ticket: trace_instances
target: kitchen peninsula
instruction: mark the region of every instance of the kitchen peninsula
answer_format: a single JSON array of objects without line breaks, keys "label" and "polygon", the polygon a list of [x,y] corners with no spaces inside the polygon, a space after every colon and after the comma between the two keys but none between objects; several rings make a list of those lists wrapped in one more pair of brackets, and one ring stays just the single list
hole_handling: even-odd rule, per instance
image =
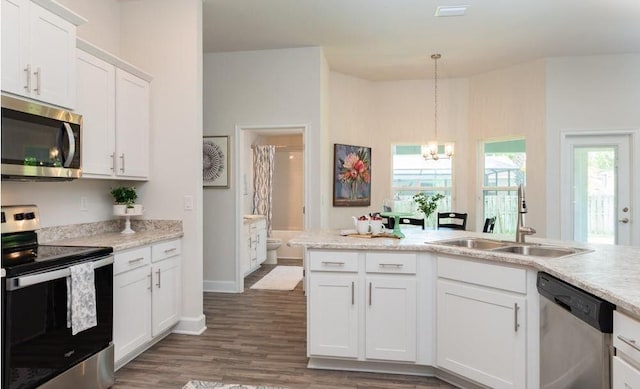
[{"label": "kitchen peninsula", "polygon": [[552,258],[441,244],[443,240],[470,238],[514,241],[512,237],[461,231],[427,231],[407,229],[405,239],[343,237],[336,231],[319,230],[306,232],[289,241],[289,246],[306,247],[305,268],[308,311],[307,332],[309,367],[351,370],[361,370],[435,375],[460,386],[471,387],[539,387],[540,298],[536,286],[537,272],[543,271],[616,305],[618,311],[640,320],[640,248],[602,245],[588,245],[531,238],[527,244],[577,248],[576,254]]}]

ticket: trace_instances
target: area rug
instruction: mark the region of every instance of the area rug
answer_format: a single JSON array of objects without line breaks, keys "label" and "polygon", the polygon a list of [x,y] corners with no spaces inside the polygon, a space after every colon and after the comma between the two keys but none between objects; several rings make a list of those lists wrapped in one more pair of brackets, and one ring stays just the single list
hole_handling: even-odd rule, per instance
[{"label": "area rug", "polygon": [[287,290],[293,290],[303,277],[303,268],[299,266],[277,266],[273,270],[253,285],[252,284],[251,289]]},{"label": "area rug", "polygon": [[241,389],[287,389],[280,387],[267,386],[257,385],[259,386],[251,385],[231,384],[227,384],[215,382],[200,381],[192,380],[187,383],[183,388],[184,389]]}]

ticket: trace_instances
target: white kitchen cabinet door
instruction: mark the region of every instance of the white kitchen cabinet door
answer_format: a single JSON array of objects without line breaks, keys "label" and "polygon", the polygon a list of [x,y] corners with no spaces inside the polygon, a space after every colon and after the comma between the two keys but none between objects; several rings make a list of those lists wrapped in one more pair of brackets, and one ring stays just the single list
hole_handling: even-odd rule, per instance
[{"label": "white kitchen cabinet door", "polygon": [[71,23],[32,2],[29,14],[30,25],[29,36],[29,45],[32,85],[30,97],[64,107],[74,109],[76,96],[76,27]]},{"label": "white kitchen cabinet door", "polygon": [[1,36],[2,52],[1,56],[2,68],[2,90],[19,95],[29,95],[30,89],[27,84],[27,78],[31,76],[28,67],[28,9],[30,5],[30,0],[2,0],[1,7]]},{"label": "white kitchen cabinet door", "polygon": [[116,176],[128,178],[147,179],[149,174],[149,83],[141,78],[120,69],[116,69]]},{"label": "white kitchen cabinet door", "polygon": [[360,300],[358,298],[358,279],[356,275],[339,274],[333,273],[328,275],[315,273],[309,278],[308,302],[309,318],[308,352],[312,356],[322,356],[356,358],[358,354],[358,308]]},{"label": "white kitchen cabinet door", "polygon": [[83,176],[109,178],[114,175],[115,163],[115,67],[108,63],[96,57],[81,50],[77,50],[77,111],[83,115],[82,148],[82,164]]},{"label": "white kitchen cabinet door", "polygon": [[2,0],[2,90],[11,93],[67,108],[74,108],[76,95],[75,72],[76,25],[28,0]]},{"label": "white kitchen cabinet door", "polygon": [[640,389],[640,371],[618,356],[614,356],[612,362],[612,389]]},{"label": "white kitchen cabinet door", "polygon": [[115,350],[115,362],[119,360],[151,340],[151,275],[148,265],[119,274],[114,277],[114,307],[113,320],[114,324],[113,335]]},{"label": "white kitchen cabinet door", "polygon": [[181,310],[181,257],[177,255],[153,264],[152,267],[153,291],[152,296],[152,336],[157,336],[168,329],[179,321]]},{"label": "white kitchen cabinet door", "polygon": [[417,316],[417,290],[415,277],[392,276],[388,277],[368,277],[366,285],[366,347],[365,354],[367,359],[372,359],[415,362],[417,350],[417,334],[416,330]]},{"label": "white kitchen cabinet door", "polygon": [[524,296],[520,297],[511,293],[448,280],[438,279],[437,284],[437,362],[438,366],[490,387],[498,389],[503,388],[526,388],[526,301]]}]

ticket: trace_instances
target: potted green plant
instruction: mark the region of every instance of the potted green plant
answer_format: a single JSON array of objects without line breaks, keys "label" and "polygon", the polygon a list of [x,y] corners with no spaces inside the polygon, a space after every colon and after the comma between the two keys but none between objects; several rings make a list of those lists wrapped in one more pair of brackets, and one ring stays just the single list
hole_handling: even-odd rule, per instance
[{"label": "potted green plant", "polygon": [[418,209],[425,215],[425,219],[428,219],[433,213],[437,209],[438,201],[444,198],[444,195],[438,193],[431,196],[424,193],[419,193],[413,196],[413,200],[418,204]]},{"label": "potted green plant", "polygon": [[142,214],[142,204],[135,204],[137,197],[137,193],[135,187],[131,186],[131,187],[122,186],[114,188],[110,192],[114,199],[114,215],[138,215]]}]

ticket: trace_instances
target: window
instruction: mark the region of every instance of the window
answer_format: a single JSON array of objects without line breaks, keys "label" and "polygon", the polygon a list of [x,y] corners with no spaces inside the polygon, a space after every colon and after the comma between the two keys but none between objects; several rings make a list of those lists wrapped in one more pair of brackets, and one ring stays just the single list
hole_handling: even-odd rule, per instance
[{"label": "window", "polygon": [[494,233],[515,233],[517,220],[517,185],[525,183],[526,162],[525,139],[508,141],[490,142],[484,142],[483,155],[484,168],[483,177],[483,218],[497,217]]},{"label": "window", "polygon": [[[446,197],[441,200],[438,209],[443,210],[451,210],[453,180],[452,169],[452,160],[442,158],[436,161],[431,160],[427,161],[421,156],[421,145],[393,145],[392,150],[392,196],[395,201],[401,200],[411,201],[414,194],[421,192],[431,195],[441,193]],[[427,225],[435,226],[435,212],[427,221]],[[413,204],[416,218],[422,217]],[[444,145],[439,145],[439,151],[444,154]]]}]

